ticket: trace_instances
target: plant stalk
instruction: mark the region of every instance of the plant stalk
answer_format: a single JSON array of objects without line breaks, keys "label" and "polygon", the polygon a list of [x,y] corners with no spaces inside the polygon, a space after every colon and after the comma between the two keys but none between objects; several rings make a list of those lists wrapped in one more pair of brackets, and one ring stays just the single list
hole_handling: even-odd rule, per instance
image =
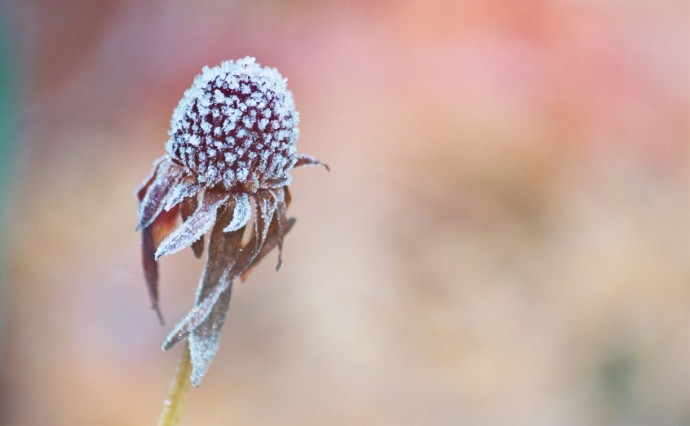
[{"label": "plant stalk", "polygon": [[165,403],[157,426],[175,426],[179,424],[181,414],[184,408],[191,385],[190,378],[192,368],[189,349],[187,344],[185,344],[182,356],[174,380],[172,381],[168,396]]}]

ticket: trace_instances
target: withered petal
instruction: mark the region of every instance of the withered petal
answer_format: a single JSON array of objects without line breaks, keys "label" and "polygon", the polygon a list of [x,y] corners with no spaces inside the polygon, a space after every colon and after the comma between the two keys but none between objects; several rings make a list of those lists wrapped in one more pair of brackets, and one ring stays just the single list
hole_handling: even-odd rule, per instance
[{"label": "withered petal", "polygon": [[[225,279],[234,280],[235,276],[228,275],[240,248],[244,228],[229,233],[225,232],[222,225],[235,214],[232,205],[220,209],[218,219],[211,233],[206,267],[198,288],[196,298],[196,303],[201,303],[213,290],[224,277],[224,273],[228,272]],[[218,349],[218,337],[227,313],[231,296],[231,286],[220,297],[212,308],[210,313],[189,335],[188,341],[192,360],[192,384],[197,387],[205,374]]]},{"label": "withered petal", "polygon": [[259,226],[258,227],[259,231],[256,236],[258,237],[257,248],[260,249],[265,242],[269,227],[277,208],[278,200],[276,194],[271,190],[265,190],[257,193],[256,195],[257,207],[256,220]]},{"label": "withered petal", "polygon": [[218,342],[220,331],[225,321],[231,297],[231,288],[228,288],[220,297],[212,308],[211,312],[202,323],[191,332],[188,337],[188,343],[190,351],[192,365],[191,382],[193,386],[198,387],[200,384],[218,350],[219,346]]},{"label": "withered petal", "polygon": [[183,320],[179,322],[168,336],[163,344],[162,348],[164,351],[169,349],[184,339],[206,319],[211,313],[214,306],[224,292],[231,288],[233,282],[229,273],[225,273],[217,285],[210,294],[199,303],[195,305],[193,309],[185,316]]},{"label": "withered petal", "polygon": [[[197,208],[198,204],[198,199],[194,196],[195,197],[190,197],[184,200],[180,203],[180,211],[181,217],[183,222],[187,220],[194,212]],[[203,253],[204,247],[204,236],[202,235],[198,240],[194,242],[191,246],[193,253],[196,258],[200,258]]]},{"label": "withered petal", "polygon": [[328,165],[313,157],[306,154],[299,154],[296,162],[293,168],[305,166],[316,166],[320,165],[326,168],[326,170],[331,171]]},{"label": "withered petal", "polygon": [[[230,270],[237,259],[237,255],[240,250],[244,229],[240,229],[229,233],[224,232],[222,224],[232,216],[234,210],[230,206],[219,209],[218,219],[212,230],[210,237],[206,264],[197,291],[195,299],[195,303],[201,303],[213,290],[218,284],[226,272]],[[230,280],[236,277],[229,273]]]},{"label": "withered petal", "polygon": [[283,197],[285,205],[285,208],[289,207],[290,204],[292,200],[291,192],[287,186],[283,188]]},{"label": "withered petal", "polygon": [[142,261],[146,283],[152,307],[156,312],[160,321],[163,325],[163,318],[159,306],[158,279],[158,265],[154,255],[156,248],[162,239],[169,234],[175,224],[177,211],[175,208],[173,211],[161,213],[153,223],[142,230]]},{"label": "withered petal", "polygon": [[[253,269],[278,243],[278,235],[276,227],[272,227],[263,246],[259,251],[250,264],[241,275],[241,280],[245,281],[250,273]],[[296,218],[288,218],[285,222],[283,233],[284,237],[292,228],[296,222]],[[279,260],[278,269],[281,264]]]},{"label": "withered petal", "polygon": [[282,255],[283,239],[287,231],[285,230],[287,217],[287,207],[285,199],[285,191],[284,190],[280,191],[277,191],[277,210],[275,224],[278,252],[278,262],[276,268],[276,272],[280,269],[282,265]]},{"label": "withered petal", "polygon": [[165,255],[171,254],[189,246],[196,241],[213,226],[216,220],[218,208],[228,200],[230,194],[219,191],[206,190],[202,195],[197,208],[191,216],[176,230],[163,240],[157,250],[155,255],[157,259]]},{"label": "withered petal", "polygon": [[159,302],[158,281],[159,277],[158,268],[158,264],[154,257],[155,249],[151,227],[146,227],[141,231],[142,243],[142,263],[149,296],[152,308],[156,313],[162,325],[164,322],[159,306]]},{"label": "withered petal", "polygon": [[200,186],[196,180],[189,176],[185,176],[170,190],[164,201],[164,209],[169,210],[174,206],[186,199],[195,195],[199,192]]},{"label": "withered petal", "polygon": [[252,213],[249,195],[245,193],[233,193],[234,203],[234,207],[231,218],[228,224],[224,229],[225,232],[232,232],[245,226],[252,217]]},{"label": "withered petal", "polygon": [[134,193],[138,201],[141,202],[157,171],[161,163],[165,160],[167,156],[163,156],[156,159],[153,163],[152,168],[147,176],[136,188]]},{"label": "withered petal", "polygon": [[161,163],[153,181],[148,187],[139,206],[137,231],[149,225],[153,222],[163,209],[165,198],[173,186],[178,182],[181,177],[182,168],[168,160]]},{"label": "withered petal", "polygon": [[265,244],[273,215],[275,211],[276,198],[268,189],[254,194],[256,216],[254,222],[254,228],[251,236],[246,244],[240,250],[232,272],[232,276],[241,276],[252,264],[262,248]]},{"label": "withered petal", "polygon": [[[232,267],[239,251],[244,228],[230,233],[224,233],[222,224],[232,216],[232,208],[223,207],[219,210],[218,219],[211,233],[207,256],[207,261],[197,292],[195,306],[189,314],[177,325],[164,344],[164,351],[186,337],[193,331],[207,320],[213,322],[225,317],[227,310],[227,304],[225,309],[215,307],[217,302],[222,300],[222,292],[229,292],[236,275],[232,274]],[[207,360],[210,363],[212,356]]]}]

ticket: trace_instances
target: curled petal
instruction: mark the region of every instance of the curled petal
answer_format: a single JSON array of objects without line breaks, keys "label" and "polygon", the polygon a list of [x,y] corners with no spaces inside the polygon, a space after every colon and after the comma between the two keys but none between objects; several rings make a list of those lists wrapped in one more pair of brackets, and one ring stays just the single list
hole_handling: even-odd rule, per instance
[{"label": "curled petal", "polygon": [[212,292],[192,309],[185,317],[173,330],[168,336],[163,344],[162,349],[166,351],[184,339],[206,319],[211,313],[212,309],[223,293],[231,288],[232,281],[227,270],[221,278],[220,282],[214,287]]},{"label": "curled petal", "polygon": [[288,186],[292,183],[292,179],[290,175],[286,173],[286,175],[279,178],[270,180],[266,182],[266,186],[265,187],[269,189],[275,189]]},{"label": "curled petal", "polygon": [[165,198],[173,187],[181,177],[181,167],[168,160],[165,160],[158,166],[158,170],[153,181],[148,187],[139,205],[138,220],[137,230],[140,230],[150,225],[160,213],[163,210]]},{"label": "curled petal", "polygon": [[189,246],[196,241],[213,226],[216,220],[217,212],[218,208],[229,199],[229,194],[218,191],[214,191],[206,190],[202,196],[198,206],[194,212],[179,228],[172,233],[161,243],[156,252],[156,259],[168,254],[174,253],[184,248]]},{"label": "curled petal", "polygon": [[232,271],[232,275],[236,277],[241,275],[250,267],[264,245],[266,241],[270,225],[275,209],[276,198],[267,190],[258,192],[254,195],[255,203],[256,217],[254,221],[254,228],[251,237],[238,253],[237,260],[234,265]]},{"label": "curled petal", "polygon": [[283,198],[286,210],[290,204],[292,199],[290,191],[288,187],[284,187],[283,190]]},{"label": "curled petal", "polygon": [[[277,245],[279,236],[275,227],[272,227],[263,246],[259,251],[250,264],[241,275],[241,280],[245,281],[252,269]],[[296,222],[296,218],[290,218],[286,220],[282,236],[285,236],[292,228]],[[278,268],[280,267],[280,259],[279,261]]]},{"label": "curled petal", "polygon": [[142,230],[142,263],[146,282],[152,309],[156,312],[160,322],[163,324],[163,318],[159,306],[158,280],[159,278],[158,265],[154,255],[155,251],[155,244],[154,246],[152,231],[150,227],[147,227]]},{"label": "curled petal", "polygon": [[239,229],[246,225],[249,220],[251,219],[252,213],[249,197],[247,193],[237,193],[233,195],[235,201],[234,208],[230,222],[224,229],[225,232],[231,232]]},{"label": "curled petal", "polygon": [[276,210],[278,202],[277,197],[274,193],[274,191],[268,190],[257,193],[256,197],[257,203],[257,215],[256,220],[259,225],[257,235],[257,248],[260,249],[265,242],[268,230]]},{"label": "curled petal", "polygon": [[190,351],[192,365],[191,382],[193,386],[198,387],[203,377],[206,373],[219,348],[218,342],[220,331],[224,323],[228,310],[231,297],[231,287],[222,293],[209,314],[188,336],[188,343]]},{"label": "curled petal", "polygon": [[280,269],[282,265],[282,254],[283,238],[287,231],[285,230],[287,217],[286,214],[287,207],[285,199],[285,191],[279,191],[277,194],[277,211],[275,224],[276,236],[276,241],[278,249],[278,262],[276,268],[276,272]]},{"label": "curled petal", "polygon": [[[227,207],[220,210],[218,220],[211,233],[207,264],[196,295],[196,303],[200,303],[212,293],[221,280],[235,280],[229,273],[240,247],[244,228],[228,233],[224,232],[222,225],[234,215],[233,208]],[[191,381],[194,386],[199,385],[218,349],[218,338],[228,310],[231,296],[231,285],[226,291],[222,293],[206,318],[194,329],[189,333],[188,340],[192,363]]]},{"label": "curled petal", "polygon": [[153,166],[147,177],[139,184],[135,190],[135,195],[140,203],[141,202],[157,171],[161,163],[165,160],[167,156],[162,156],[154,161]]},{"label": "curled petal", "polygon": [[[242,239],[243,229],[228,233],[223,232],[222,223],[230,218],[233,213],[231,208],[221,207],[217,220],[210,237],[207,262],[197,292],[194,309],[176,326],[162,347],[166,350],[185,338],[198,329],[194,342],[198,346],[194,347],[190,339],[190,349],[193,355],[194,371],[198,372],[196,383],[201,379],[217,349],[217,344],[213,342],[217,335],[224,320],[229,302],[231,285],[235,277],[231,274],[231,270],[238,253]],[[207,355],[201,357],[202,352]]]},{"label": "curled petal", "polygon": [[326,170],[331,171],[328,165],[313,157],[305,154],[300,154],[297,158],[294,168],[305,166],[316,166],[320,165],[326,168]]},{"label": "curled petal", "polygon": [[164,209],[169,210],[173,207],[181,202],[185,199],[194,196],[200,189],[199,184],[191,177],[181,178],[178,184],[173,187],[165,199]]},{"label": "curled petal", "polygon": [[142,262],[147,286],[152,308],[157,314],[162,325],[163,319],[158,302],[159,298],[158,289],[158,265],[154,255],[156,248],[162,239],[169,234],[175,224],[175,220],[177,212],[175,208],[172,212],[162,212],[153,223],[142,230]]},{"label": "curled petal", "polygon": [[[198,204],[198,201],[196,197],[191,197],[184,200],[180,203],[180,213],[184,223],[194,212],[197,208]],[[204,247],[204,237],[203,234],[200,238],[191,245],[192,250],[196,258],[200,258],[203,253]]]},{"label": "curled petal", "polygon": [[224,207],[219,210],[218,219],[211,233],[210,238],[206,265],[196,294],[195,303],[198,304],[211,294],[216,285],[223,279],[224,274],[232,268],[240,248],[244,229],[240,229],[229,233],[224,232],[222,225],[224,221],[229,219],[233,213],[233,209]]}]

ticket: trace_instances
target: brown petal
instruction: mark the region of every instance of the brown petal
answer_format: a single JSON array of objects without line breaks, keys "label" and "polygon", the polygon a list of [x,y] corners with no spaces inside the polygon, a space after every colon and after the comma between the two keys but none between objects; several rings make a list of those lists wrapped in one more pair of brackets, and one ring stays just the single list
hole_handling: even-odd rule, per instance
[{"label": "brown petal", "polygon": [[164,210],[170,210],[174,206],[178,204],[183,200],[191,197],[197,194],[200,189],[200,185],[191,177],[188,176],[181,179],[178,184],[173,187],[165,198],[164,203]]},{"label": "brown petal", "polygon": [[211,313],[212,309],[223,293],[231,288],[232,282],[229,273],[224,273],[219,282],[215,287],[211,293],[199,303],[195,305],[193,309],[187,314],[183,320],[179,322],[173,330],[168,336],[163,344],[162,349],[167,350],[175,345],[184,339],[206,319]]},{"label": "brown petal", "polygon": [[152,307],[156,312],[162,325],[163,323],[163,318],[159,308],[158,279],[158,265],[154,255],[156,248],[162,239],[171,231],[175,224],[177,209],[172,211],[161,213],[153,223],[142,230],[142,261],[145,278]]},{"label": "brown petal", "polygon": [[276,271],[278,271],[282,265],[282,248],[284,235],[286,234],[285,228],[287,219],[286,214],[287,206],[285,200],[285,191],[277,191],[277,199],[278,197],[277,209],[275,225],[277,235],[278,257],[278,262],[276,267]]},{"label": "brown petal", "polygon": [[[180,203],[180,210],[182,221],[185,222],[189,216],[191,216],[196,209],[198,205],[198,201],[196,197],[191,197],[184,200]],[[204,247],[204,237],[203,234],[200,238],[191,245],[192,250],[196,258],[200,258],[203,253]]]},{"label": "brown petal", "polygon": [[290,204],[292,200],[292,197],[290,192],[289,187],[284,187],[283,189],[284,195],[283,199],[284,197],[285,208],[289,207]]},{"label": "brown petal", "polygon": [[[262,248],[242,274],[240,280],[245,281],[252,270],[273,248],[275,248],[278,242],[278,235],[276,227],[272,227]],[[286,236],[296,222],[296,218],[290,218],[285,221],[284,229],[282,236]],[[278,269],[280,266],[279,262]]]},{"label": "brown petal", "polygon": [[269,190],[259,191],[256,195],[257,207],[256,221],[259,223],[259,232],[257,233],[258,241],[257,245],[259,249],[262,247],[266,239],[269,227],[277,208],[278,200],[273,191]]},{"label": "brown petal", "polygon": [[[223,232],[222,225],[225,220],[229,220],[232,209],[222,207],[212,233],[209,243],[206,266],[197,291],[195,307],[175,328],[164,343],[163,349],[166,350],[185,338],[198,327],[204,326],[203,332],[208,333],[218,321],[222,324],[228,305],[223,303],[225,297],[229,298],[230,288],[235,277],[230,272],[238,253],[244,228],[228,234]],[[216,303],[221,303],[218,308]],[[228,295],[223,294],[227,291]]]},{"label": "brown petal", "polygon": [[274,195],[268,190],[264,190],[254,194],[255,204],[255,213],[254,228],[251,236],[247,244],[242,247],[239,253],[237,261],[233,268],[232,275],[237,276],[241,276],[250,267],[265,244],[268,234],[273,215],[274,215],[277,201]]},{"label": "brown petal", "polygon": [[296,162],[293,168],[304,166],[315,166],[320,165],[324,167],[329,171],[331,170],[328,165],[313,157],[305,154],[299,154]]},{"label": "brown petal", "polygon": [[252,214],[251,206],[248,193],[238,193],[233,195],[234,199],[234,206],[231,217],[228,224],[224,229],[225,232],[231,232],[244,227],[251,218]]},{"label": "brown petal", "polygon": [[141,202],[157,171],[161,163],[165,160],[167,156],[162,156],[154,161],[153,166],[147,177],[139,184],[135,190],[135,195],[140,203]]},{"label": "brown petal", "polygon": [[160,165],[153,182],[149,185],[139,205],[138,220],[137,231],[151,224],[163,209],[165,198],[174,185],[178,182],[181,177],[181,168],[175,164],[168,160],[164,160]]},{"label": "brown petal", "polygon": [[176,230],[172,233],[161,243],[156,252],[156,259],[168,254],[172,254],[189,246],[196,241],[212,227],[216,221],[217,213],[218,208],[228,200],[229,194],[224,192],[207,190],[201,197],[198,207],[190,217]]},{"label": "brown petal", "polygon": [[[223,272],[229,271],[237,256],[240,246],[244,228],[227,234],[222,228],[222,223],[229,219],[230,215],[234,214],[231,208],[227,208],[219,214],[219,219],[211,234],[209,245],[208,260],[197,294],[196,302],[199,303],[210,294],[223,278]],[[205,374],[218,349],[218,340],[220,331],[224,323],[227,313],[231,296],[231,286],[220,296],[208,315],[189,335],[188,341],[193,364],[191,379],[193,385],[197,387]],[[234,277],[227,275],[233,281]]]},{"label": "brown petal", "polygon": [[218,342],[220,331],[224,323],[229,307],[231,296],[231,288],[228,288],[220,297],[213,307],[211,312],[205,320],[188,335],[188,342],[192,364],[191,381],[193,386],[198,387],[200,384],[218,350],[219,346]]}]

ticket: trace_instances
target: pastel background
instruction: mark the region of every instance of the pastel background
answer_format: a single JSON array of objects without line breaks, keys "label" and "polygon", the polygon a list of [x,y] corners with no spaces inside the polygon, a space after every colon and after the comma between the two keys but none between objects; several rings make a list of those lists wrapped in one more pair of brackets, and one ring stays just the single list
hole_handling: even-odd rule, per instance
[{"label": "pastel background", "polygon": [[236,286],[219,353],[201,387],[192,392],[181,425],[690,425],[689,113],[690,109],[689,5],[686,1],[586,0],[277,1],[0,0],[0,209],[2,216],[0,303],[0,423],[4,425],[154,425],[181,352],[162,353],[159,346],[172,325],[191,307],[202,264],[187,251],[161,261],[161,304],[168,323],[162,328],[150,308],[141,272],[134,189],[162,153],[171,111],[201,66],[249,55],[287,75],[302,119],[299,150],[329,162],[332,172],[304,168],[294,172],[292,215],[299,220],[286,241],[283,270],[274,272],[275,256],[266,259],[246,283]]}]

